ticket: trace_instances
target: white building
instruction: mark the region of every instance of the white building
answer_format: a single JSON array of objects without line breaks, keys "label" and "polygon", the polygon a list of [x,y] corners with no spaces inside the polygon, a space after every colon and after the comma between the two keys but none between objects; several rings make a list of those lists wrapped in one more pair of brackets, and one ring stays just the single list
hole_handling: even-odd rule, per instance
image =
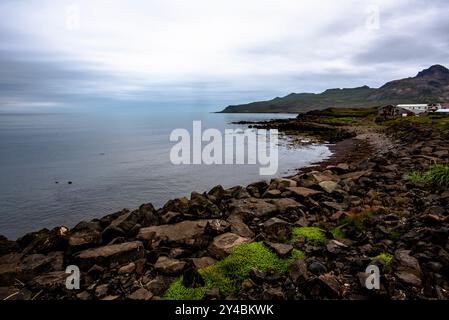
[{"label": "white building", "polygon": [[401,108],[412,112],[416,114],[418,114],[431,111],[436,111],[442,108],[440,104],[399,104],[398,103],[397,108]]}]

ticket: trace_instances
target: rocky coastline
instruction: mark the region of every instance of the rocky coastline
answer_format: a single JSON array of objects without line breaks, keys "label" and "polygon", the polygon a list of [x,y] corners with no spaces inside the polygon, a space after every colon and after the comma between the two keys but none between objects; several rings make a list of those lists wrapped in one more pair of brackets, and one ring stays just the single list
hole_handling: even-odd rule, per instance
[{"label": "rocky coastline", "polygon": [[[132,211],[125,209],[98,219],[81,222],[72,229],[61,227],[29,233],[14,242],[0,236],[0,300],[39,300],[56,299],[101,300],[131,299],[137,300],[178,299],[395,299],[449,299],[449,190],[432,188],[422,183],[410,181],[404,177],[412,171],[425,170],[434,163],[449,163],[449,132],[440,129],[411,124],[405,124],[383,127],[326,125],[295,119],[274,121],[252,126],[275,128],[288,132],[309,132],[335,144],[336,155],[327,161],[298,171],[294,176],[225,189],[219,185],[204,193],[192,192],[190,199],[185,197],[168,201],[162,208],[156,209],[149,202]],[[79,290],[70,290],[65,287],[67,265],[79,266],[81,286]],[[371,264],[377,265],[381,273],[379,290],[366,289],[366,267]],[[238,271],[234,259],[244,265]]]}]

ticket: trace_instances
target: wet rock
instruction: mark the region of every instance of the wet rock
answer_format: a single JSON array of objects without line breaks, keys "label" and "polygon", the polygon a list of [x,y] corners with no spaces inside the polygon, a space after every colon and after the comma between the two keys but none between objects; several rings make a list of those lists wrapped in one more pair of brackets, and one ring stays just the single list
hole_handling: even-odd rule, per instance
[{"label": "wet rock", "polygon": [[301,198],[306,198],[321,194],[323,192],[303,187],[290,187],[286,189],[290,191]]},{"label": "wet rock", "polygon": [[280,190],[276,189],[270,189],[272,190],[268,190],[263,194],[263,198],[279,198],[281,196],[282,192]]},{"label": "wet rock", "polygon": [[155,278],[151,280],[146,284],[146,288],[151,292],[156,295],[159,296],[163,295],[168,288],[172,280],[168,278],[159,275]]},{"label": "wet rock", "polygon": [[95,297],[99,299],[100,299],[108,295],[109,288],[109,284],[99,284],[95,289]]},{"label": "wet rock", "polygon": [[183,216],[183,214],[182,213],[169,211],[170,212],[165,213],[161,218],[161,224],[171,224],[175,223],[180,222]]},{"label": "wet rock", "polygon": [[404,271],[399,271],[395,273],[399,280],[400,280],[404,283],[410,285],[419,287],[422,283],[420,278],[418,278],[415,274]]},{"label": "wet rock", "polygon": [[5,255],[10,253],[19,251],[19,246],[17,243],[17,242],[9,240],[5,237],[1,235],[0,236],[0,256]]},{"label": "wet rock", "polygon": [[334,275],[330,274],[323,274],[318,277],[320,286],[323,290],[322,294],[324,293],[325,295],[335,299],[341,297],[342,291],[342,286],[338,280]]},{"label": "wet rock", "polygon": [[64,272],[66,271],[55,271],[47,273],[41,274],[33,278],[29,284],[29,287],[34,290],[55,290],[65,288],[67,277],[70,275]]},{"label": "wet rock", "polygon": [[303,259],[298,259],[293,263],[289,266],[288,271],[289,276],[293,283],[297,285],[301,282],[306,281],[308,280],[309,276],[307,268],[307,265]]},{"label": "wet rock", "polygon": [[208,250],[211,254],[219,258],[223,258],[230,253],[231,249],[240,244],[249,243],[251,239],[243,237],[233,233],[228,232],[228,233],[223,234],[216,237],[214,239]]},{"label": "wet rock", "polygon": [[190,201],[186,197],[182,197],[176,199],[170,200],[166,203],[162,209],[163,212],[167,212],[170,211],[175,212],[179,212],[184,214],[188,213]]},{"label": "wet rock", "polygon": [[262,199],[252,198],[248,198],[246,199],[232,200],[229,205],[230,210],[232,214],[239,215],[244,219],[250,219],[254,217],[262,218],[263,217],[271,216],[277,213],[277,207],[266,200]]},{"label": "wet rock", "polygon": [[156,270],[157,271],[163,274],[170,275],[176,275],[181,273],[184,269],[186,265],[186,262],[175,259],[172,259],[165,256],[160,256],[154,266]]},{"label": "wet rock", "polygon": [[332,181],[323,181],[319,183],[319,185],[322,189],[328,193],[332,193],[333,192],[337,189],[338,185],[336,182]]},{"label": "wet rock", "polygon": [[214,202],[219,202],[223,199],[225,192],[224,188],[220,185],[218,185],[214,187],[208,192],[209,199]]},{"label": "wet rock", "polygon": [[144,288],[140,288],[138,289],[128,296],[128,299],[133,300],[142,300],[144,301],[151,300],[153,296],[153,294],[149,291]]},{"label": "wet rock", "polygon": [[28,233],[24,236],[20,238],[16,241],[21,248],[23,254],[30,254],[39,253],[46,254],[50,252],[57,251],[64,251],[67,245],[66,233],[68,229],[65,227],[57,227],[51,230],[43,229],[37,232]]},{"label": "wet rock", "polygon": [[326,267],[323,263],[317,261],[313,261],[308,267],[308,270],[312,273],[316,275],[319,275],[327,272],[327,268]]},{"label": "wet rock", "polygon": [[205,229],[205,233],[208,235],[215,236],[226,232],[229,231],[230,227],[231,227],[229,222],[228,222],[224,220],[214,219],[208,221],[206,226]]},{"label": "wet rock", "polygon": [[208,267],[216,263],[217,261],[214,259],[210,257],[202,257],[200,258],[193,258],[191,259],[194,265],[197,269],[200,269]]},{"label": "wet rock", "polygon": [[191,198],[189,204],[189,208],[188,212],[193,215],[197,217],[204,218],[219,218],[221,215],[221,211],[218,206],[213,203],[213,202],[209,200],[206,194],[201,194],[197,192],[191,192]]},{"label": "wet rock", "polygon": [[342,250],[343,249],[348,247],[348,246],[341,242],[336,240],[330,240],[326,246],[327,250],[331,253],[336,254],[340,253]]},{"label": "wet rock", "polygon": [[52,252],[47,255],[39,254],[33,254],[26,256],[16,253],[12,253],[1,257],[0,264],[0,286],[5,285],[10,285],[14,283],[16,278],[22,282],[26,282],[43,273],[54,271],[61,271],[63,267],[63,252]]},{"label": "wet rock", "polygon": [[126,232],[121,229],[115,226],[108,226],[102,233],[101,235],[102,243],[108,244],[109,243],[115,239],[120,238],[126,238]]},{"label": "wet rock", "polygon": [[90,249],[85,250],[78,253],[75,256],[76,261],[79,263],[80,268],[82,267],[87,268],[95,264],[102,265],[106,265],[114,263],[119,264],[123,264],[133,260],[136,260],[145,257],[145,251],[142,242],[138,241],[124,243],[111,245]]},{"label": "wet rock", "polygon": [[419,263],[417,259],[410,255],[410,250],[396,250],[394,257],[394,261],[396,268],[396,276],[403,282],[410,285],[416,286],[420,286],[421,284],[422,271]]},{"label": "wet rock", "polygon": [[128,264],[123,266],[118,269],[118,274],[124,274],[133,273],[136,269],[136,264],[133,262],[132,262]]},{"label": "wet rock", "polygon": [[283,258],[290,254],[293,249],[293,246],[289,244],[278,243],[266,242],[265,244],[274,252],[280,257]]},{"label": "wet rock", "polygon": [[249,238],[253,238],[254,236],[254,232],[245,224],[243,220],[239,215],[235,214],[231,214],[226,221],[230,223],[230,231],[243,237]]},{"label": "wet rock", "polygon": [[194,247],[200,247],[205,245],[208,243],[208,239],[204,235],[206,227],[210,220],[203,219],[205,220],[185,221],[170,225],[166,225],[154,226],[140,229],[137,237],[139,240],[148,241],[156,243],[162,242],[171,245]]},{"label": "wet rock", "polygon": [[84,229],[84,230],[75,231],[70,233],[69,237],[68,244],[72,251],[74,252],[82,250],[100,245],[102,241],[102,236],[99,231],[95,230]]},{"label": "wet rock", "polygon": [[276,240],[277,239],[281,240],[285,240],[289,238],[290,231],[291,227],[289,223],[281,219],[274,217],[275,218],[271,218],[263,223],[263,226],[268,238]]},{"label": "wet rock", "polygon": [[301,209],[305,209],[305,206],[291,198],[280,198],[282,199],[277,199],[272,202],[278,209],[281,214],[300,211]]}]

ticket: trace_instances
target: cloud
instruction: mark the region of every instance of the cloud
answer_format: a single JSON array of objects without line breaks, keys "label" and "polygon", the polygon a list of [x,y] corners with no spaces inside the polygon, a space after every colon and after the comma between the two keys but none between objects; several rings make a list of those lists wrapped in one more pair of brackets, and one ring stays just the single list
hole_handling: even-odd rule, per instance
[{"label": "cloud", "polygon": [[[0,111],[6,106],[23,105],[23,101],[31,101],[30,108],[47,105],[56,108],[63,105],[79,105],[78,101],[95,102],[99,99],[123,101],[173,102],[188,101],[206,101],[210,108],[226,103],[237,103],[269,98],[273,96],[304,91],[318,92],[331,87],[347,87],[363,85],[378,86],[397,77],[410,76],[435,63],[448,64],[449,35],[447,17],[449,6],[445,1],[387,0],[302,1],[286,0],[209,1],[203,0],[126,1],[113,0],[29,1],[3,0],[0,6]],[[379,28],[369,28],[374,19],[379,18]]]}]

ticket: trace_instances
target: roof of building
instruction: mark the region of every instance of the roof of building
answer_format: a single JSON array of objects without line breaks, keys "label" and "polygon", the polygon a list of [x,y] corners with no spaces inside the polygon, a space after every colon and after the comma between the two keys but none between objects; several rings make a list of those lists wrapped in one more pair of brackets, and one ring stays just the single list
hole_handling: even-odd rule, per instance
[{"label": "roof of building", "polygon": [[427,104],[399,104],[396,106],[401,107],[406,107],[404,106],[409,107],[426,107],[429,105]]}]

